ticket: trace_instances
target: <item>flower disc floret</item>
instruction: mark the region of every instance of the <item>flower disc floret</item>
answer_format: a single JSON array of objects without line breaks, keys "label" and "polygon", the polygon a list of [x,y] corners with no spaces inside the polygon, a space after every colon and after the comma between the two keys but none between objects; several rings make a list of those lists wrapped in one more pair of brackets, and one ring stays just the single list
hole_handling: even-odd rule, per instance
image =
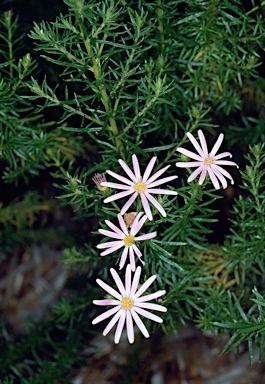
[{"label": "flower disc floret", "polygon": [[130,234],[129,234],[124,238],[123,242],[124,240],[124,245],[128,247],[132,246],[133,243],[134,245],[135,240],[134,236],[133,236]]},{"label": "flower disc floret", "polygon": [[162,312],[166,312],[167,308],[161,305],[153,303],[150,303],[151,300],[156,299],[165,294],[164,290],[142,296],[142,294],[146,291],[156,278],[156,274],[152,276],[137,290],[141,274],[141,267],[137,267],[137,268],[132,279],[132,272],[131,265],[127,265],[125,277],[125,285],[121,280],[117,272],[113,268],[110,271],[119,291],[117,291],[103,281],[99,279],[96,280],[98,284],[102,288],[109,294],[113,296],[113,299],[94,300],[93,303],[100,306],[114,306],[95,318],[92,322],[92,324],[96,324],[110,317],[112,317],[110,321],[103,331],[103,335],[106,336],[116,323],[118,323],[115,333],[114,340],[115,343],[119,343],[122,331],[126,322],[127,337],[130,343],[134,343],[134,330],[133,321],[134,321],[144,336],[148,338],[149,334],[140,316],[161,323],[164,321],[159,317],[147,310],[153,310]]},{"label": "flower disc floret", "polygon": [[152,171],[157,157],[153,157],[150,161],[143,175],[141,174],[138,160],[135,154],[132,157],[134,173],[123,160],[119,159],[119,163],[129,178],[127,178],[109,170],[105,171],[110,175],[121,182],[122,184],[110,182],[104,182],[100,184],[106,187],[118,189],[123,191],[109,197],[104,200],[104,204],[127,196],[132,195],[121,210],[121,214],[123,215],[135,201],[138,195],[140,195],[143,208],[149,220],[153,218],[149,202],[160,212],[163,217],[166,217],[166,213],[161,205],[151,194],[158,194],[177,195],[176,191],[154,188],[160,185],[166,183],[177,178],[179,176],[171,176],[158,180],[158,179],[170,166],[170,165],[163,168],[150,177]]},{"label": "flower disc floret", "polygon": [[140,192],[138,193],[143,193],[147,188],[145,184],[146,183],[140,182],[139,182],[135,184],[134,187],[135,191]]},{"label": "flower disc floret", "polygon": [[121,307],[126,310],[130,310],[133,307],[134,303],[132,299],[128,297],[126,297],[122,299],[121,302]]},{"label": "flower disc floret", "polygon": [[200,145],[197,141],[192,134],[188,132],[187,135],[196,150],[198,154],[192,152],[181,147],[177,148],[177,151],[184,155],[189,157],[196,161],[181,162],[177,162],[176,165],[177,167],[188,168],[196,167],[197,169],[192,173],[188,179],[188,182],[192,181],[200,174],[199,181],[200,186],[204,182],[207,172],[215,188],[220,189],[220,182],[225,190],[228,185],[225,177],[231,180],[231,183],[234,184],[232,176],[224,169],[220,166],[227,165],[235,166],[238,168],[237,164],[231,161],[225,160],[220,160],[228,156],[232,157],[231,153],[227,152],[224,152],[217,155],[216,154],[221,145],[224,138],[224,134],[220,134],[210,153],[208,149],[204,134],[200,129],[198,132],[200,143]]},{"label": "flower disc floret", "polygon": [[214,164],[213,160],[209,157],[204,160],[204,164],[207,166],[212,166],[210,165]]}]

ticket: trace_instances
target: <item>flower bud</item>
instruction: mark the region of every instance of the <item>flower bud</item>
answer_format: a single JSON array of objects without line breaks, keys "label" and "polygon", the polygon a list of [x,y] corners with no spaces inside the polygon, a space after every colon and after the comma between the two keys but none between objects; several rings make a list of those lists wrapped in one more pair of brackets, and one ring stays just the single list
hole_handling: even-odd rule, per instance
[{"label": "flower bud", "polygon": [[106,174],[100,174],[98,173],[93,176],[95,177],[92,177],[92,179],[96,185],[98,189],[102,192],[106,191],[108,188],[108,187],[100,185],[102,184],[100,183],[105,182],[107,181],[105,175]]}]

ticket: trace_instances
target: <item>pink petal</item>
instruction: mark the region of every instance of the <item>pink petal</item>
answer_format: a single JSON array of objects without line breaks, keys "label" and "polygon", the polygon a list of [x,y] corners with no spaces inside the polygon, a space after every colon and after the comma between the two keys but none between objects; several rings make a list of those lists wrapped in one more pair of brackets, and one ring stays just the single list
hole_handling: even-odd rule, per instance
[{"label": "pink petal", "polygon": [[124,267],[127,257],[129,248],[127,247],[125,247],[122,253],[122,254],[119,265],[119,269],[122,269]]},{"label": "pink petal", "polygon": [[223,189],[226,189],[228,185],[228,184],[225,178],[222,174],[223,173],[219,172],[217,169],[213,169],[212,167],[212,169],[216,176],[220,181],[223,187]]},{"label": "pink petal", "polygon": [[139,241],[148,240],[157,236],[157,232],[155,231],[156,232],[152,232],[148,234],[144,234],[135,238],[136,241]]},{"label": "pink petal", "polygon": [[206,177],[207,171],[207,167],[204,167],[202,170],[199,180],[199,185],[202,185]]},{"label": "pink petal", "polygon": [[215,156],[212,156],[213,160],[217,160],[228,156],[231,158],[232,158],[232,154],[229,152],[224,152],[222,153],[221,153]]},{"label": "pink petal", "polygon": [[[132,269],[131,271],[131,266],[129,263],[126,268],[125,277],[125,282],[130,279],[131,279],[131,275]],[[127,296],[127,291],[126,294]]]},{"label": "pink petal", "polygon": [[137,256],[140,258],[142,255],[141,251],[139,250],[135,244],[133,244],[132,247]]},{"label": "pink petal", "polygon": [[137,303],[149,301],[157,298],[165,294],[166,292],[165,290],[161,290],[159,291],[158,291],[154,293],[139,297],[136,301]]},{"label": "pink petal", "polygon": [[115,307],[110,309],[102,314],[96,317],[92,322],[93,325],[98,323],[102,321],[116,313],[116,312],[120,310],[120,305],[119,305]]},{"label": "pink petal", "polygon": [[146,191],[145,190],[144,194],[148,200],[152,203],[161,214],[164,217],[166,217],[166,213],[162,206],[158,202],[153,196]]},{"label": "pink petal", "polygon": [[97,245],[96,247],[99,249],[112,248],[112,247],[116,248],[119,245],[123,246],[124,245],[123,241],[119,240],[115,241],[114,241],[102,243]]},{"label": "pink petal", "polygon": [[146,184],[148,188],[152,188],[159,185],[166,183],[175,179],[179,177],[177,176],[169,176],[171,177],[167,177],[156,181],[152,183],[149,183],[149,180],[148,183]]},{"label": "pink petal", "polygon": [[134,310],[133,308],[131,311],[131,314],[137,326],[144,336],[147,338],[149,337],[149,334],[144,324],[138,315]]},{"label": "pink petal", "polygon": [[105,220],[105,222],[109,227],[110,228],[115,232],[120,235],[124,237],[124,233],[122,232],[120,228],[119,228],[111,222],[107,220]]},{"label": "pink petal", "polygon": [[151,178],[146,181],[146,184],[147,186],[153,182],[161,176],[170,166],[171,165],[169,165],[165,167],[156,172]]},{"label": "pink petal", "polygon": [[125,281],[125,285],[126,297],[130,295],[131,287],[131,269],[129,265],[126,270]]},{"label": "pink petal", "polygon": [[128,341],[131,343],[135,342],[134,341],[134,331],[132,317],[131,313],[128,309],[126,312],[126,323],[127,333]]},{"label": "pink petal", "polygon": [[[131,299],[133,297],[137,289],[139,282],[141,274],[141,268],[139,265],[136,269],[132,283],[132,285],[130,295]],[[127,269],[129,267],[128,265]]]},{"label": "pink petal", "polygon": [[110,321],[103,331],[103,336],[106,336],[113,327],[117,322],[121,316],[122,314],[122,310],[120,307],[119,313],[118,311],[115,315]]},{"label": "pink petal", "polygon": [[201,147],[198,142],[193,135],[189,132],[188,131],[187,136],[192,143],[194,147],[197,151],[200,156],[204,157],[204,153]]},{"label": "pink petal", "polygon": [[93,304],[101,306],[118,305],[120,305],[120,301],[118,300],[107,299],[103,299],[101,300],[93,300]]},{"label": "pink petal", "polygon": [[105,256],[116,251],[121,248],[122,248],[123,244],[120,244],[115,247],[110,247],[110,248],[106,250],[99,254],[102,256]]},{"label": "pink petal", "polygon": [[128,235],[128,230],[123,219],[122,215],[119,213],[118,215],[118,219],[120,226],[122,230],[125,235]]},{"label": "pink petal", "polygon": [[124,238],[124,234],[123,233],[121,234],[117,234],[116,232],[112,232],[107,230],[101,229],[97,230],[102,234],[109,237],[117,239],[122,239]]},{"label": "pink petal", "polygon": [[151,193],[154,194],[163,194],[172,195],[176,195],[179,193],[177,192],[172,190],[160,189],[156,189],[150,188],[150,189],[148,188],[145,192]]},{"label": "pink petal", "polygon": [[141,308],[135,306],[133,307],[134,311],[147,318],[156,322],[162,323],[164,321],[161,318]]},{"label": "pink petal", "polygon": [[219,189],[220,187],[220,185],[216,176],[211,168],[212,167],[208,167],[208,173],[213,184],[216,189]]},{"label": "pink petal", "polygon": [[133,182],[137,183],[139,181],[131,170],[125,162],[121,159],[119,159],[119,162],[122,167],[127,174]]},{"label": "pink petal", "polygon": [[122,299],[122,296],[115,290],[107,284],[101,280],[100,279],[96,279],[97,284],[101,286],[101,288],[102,288],[111,295],[117,299],[120,300]]},{"label": "pink petal", "polygon": [[121,184],[110,182],[103,182],[99,185],[103,186],[116,189],[127,190],[131,190],[132,186]]},{"label": "pink petal", "polygon": [[141,258],[142,254],[140,250],[133,244],[133,246],[132,246],[136,255],[137,255],[138,259],[140,260],[143,265],[145,265],[145,263]]},{"label": "pink petal", "polygon": [[132,157],[133,166],[135,175],[137,179],[137,180],[141,180],[141,175],[140,171],[139,164],[138,160],[135,154],[133,154]]},{"label": "pink petal", "polygon": [[200,129],[198,132],[198,133],[202,149],[205,157],[208,157],[208,150],[207,145],[204,134],[203,133]]},{"label": "pink petal", "polygon": [[120,292],[123,297],[125,296],[125,288],[117,272],[112,268],[111,267],[110,271],[115,282]]},{"label": "pink petal", "polygon": [[131,269],[134,273],[136,267],[135,264],[135,260],[134,251],[133,247],[129,247],[129,254]]},{"label": "pink petal", "polygon": [[221,133],[218,138],[211,151],[209,155],[211,157],[215,156],[216,153],[219,149],[221,145],[224,138],[224,134],[222,133]]},{"label": "pink petal", "polygon": [[117,344],[119,343],[121,335],[124,325],[125,321],[126,313],[125,311],[122,311],[118,324],[116,330],[114,338],[114,343]]},{"label": "pink petal", "polygon": [[177,162],[176,165],[178,167],[185,168],[189,168],[201,166],[203,163],[203,161],[198,161],[196,162]]},{"label": "pink petal", "polygon": [[113,177],[122,182],[125,184],[132,186],[133,184],[134,183],[130,180],[116,173],[109,170],[106,171],[106,172]]},{"label": "pink petal", "polygon": [[152,213],[150,207],[150,206],[147,199],[145,195],[145,193],[141,193],[140,195],[142,202],[143,208],[149,220],[152,220],[153,216],[152,218]]},{"label": "pink petal", "polygon": [[137,226],[138,226],[141,215],[142,217],[143,212],[141,212],[137,214],[134,219],[131,225],[131,231],[130,233],[134,236],[132,233],[133,228]]},{"label": "pink petal", "polygon": [[227,165],[236,166],[238,169],[238,165],[235,163],[231,161],[221,160],[217,160],[219,161],[215,161],[215,164],[220,165]]},{"label": "pink petal", "polygon": [[143,303],[137,302],[135,303],[134,304],[134,308],[135,306],[138,307],[148,309],[154,310],[162,312],[167,312],[167,308],[161,305],[152,303],[148,303],[142,302]]},{"label": "pink petal", "polygon": [[193,172],[189,177],[187,181],[190,182],[196,178],[203,170],[204,169],[206,168],[207,169],[205,166],[206,165],[201,164],[203,165],[201,165],[195,170]]},{"label": "pink petal", "polygon": [[202,156],[200,156],[192,152],[181,147],[177,148],[176,150],[179,152],[183,154],[188,157],[198,161],[204,161],[204,157]]},{"label": "pink petal", "polygon": [[233,184],[234,182],[232,176],[224,169],[221,167],[215,164],[211,166],[213,167],[212,168],[213,170],[217,170],[232,181]]},{"label": "pink petal", "polygon": [[142,181],[145,183],[148,179],[148,178],[150,175],[154,166],[156,159],[156,157],[154,157],[150,160],[149,164],[148,164],[143,176]]},{"label": "pink petal", "polygon": [[120,213],[122,214],[120,215],[124,215],[125,212],[126,214],[126,212],[136,199],[138,195],[138,192],[134,192],[134,193],[130,198],[125,204],[122,209]]},{"label": "pink petal", "polygon": [[133,190],[128,190],[130,191],[126,191],[118,193],[107,198],[102,202],[107,203],[115,200],[120,199],[129,195],[133,193]]},{"label": "pink petal", "polygon": [[153,283],[156,278],[156,275],[154,275],[152,276],[145,281],[145,282],[136,293],[132,299],[135,300],[142,295],[142,293],[146,291],[151,284]]},{"label": "pink petal", "polygon": [[134,236],[137,234],[142,227],[146,221],[147,220],[147,216],[145,214],[139,221],[140,216],[144,213],[141,212],[141,213],[137,215],[132,225],[131,230],[131,235]]}]

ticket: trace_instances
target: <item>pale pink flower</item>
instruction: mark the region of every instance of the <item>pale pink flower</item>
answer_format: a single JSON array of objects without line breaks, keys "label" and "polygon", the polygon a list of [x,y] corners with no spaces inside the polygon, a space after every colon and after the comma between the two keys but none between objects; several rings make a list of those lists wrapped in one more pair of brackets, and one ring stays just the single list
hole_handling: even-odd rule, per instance
[{"label": "pale pink flower", "polygon": [[135,271],[135,253],[140,261],[145,264],[141,259],[142,254],[140,250],[136,246],[135,242],[149,239],[154,238],[158,233],[154,232],[135,237],[140,230],[147,219],[147,217],[145,214],[141,219],[142,213],[141,211],[135,218],[132,224],[130,232],[129,232],[127,227],[121,214],[118,214],[118,218],[120,226],[119,228],[109,221],[107,219],[105,222],[112,231],[101,229],[99,229],[99,232],[104,235],[118,240],[113,241],[104,243],[97,245],[97,248],[102,249],[107,249],[99,255],[105,256],[123,247],[124,247],[119,265],[119,268],[122,269],[125,264],[129,252],[129,257],[131,266],[133,271]]},{"label": "pale pink flower", "polygon": [[115,306],[94,319],[91,324],[96,324],[112,316],[113,316],[103,332],[103,336],[106,336],[116,323],[118,322],[115,334],[114,341],[117,345],[119,342],[124,325],[126,320],[127,337],[130,343],[134,343],[134,332],[133,319],[144,336],[148,338],[149,334],[143,322],[139,316],[140,315],[159,323],[164,322],[161,318],[145,309],[166,312],[167,308],[161,305],[147,302],[165,294],[165,290],[161,290],[154,293],[143,296],[141,296],[149,287],[156,278],[156,275],[151,276],[137,291],[141,273],[141,267],[137,267],[136,271],[132,280],[132,270],[130,264],[128,264],[126,269],[125,282],[125,286],[122,282],[118,274],[114,269],[110,269],[113,278],[119,290],[119,292],[115,290],[103,281],[99,279],[96,280],[99,285],[115,299],[94,300],[93,303],[102,306]]},{"label": "pale pink flower", "polygon": [[104,191],[108,188],[102,185],[103,182],[107,182],[106,178],[103,172],[103,174],[96,173],[92,179],[95,184],[96,184],[97,188],[101,191]]},{"label": "pale pink flower", "polygon": [[224,136],[223,134],[220,134],[217,140],[210,153],[208,151],[207,144],[203,133],[200,129],[198,133],[200,141],[200,146],[199,144],[192,134],[188,132],[187,135],[196,150],[198,154],[192,152],[181,147],[177,148],[177,151],[197,161],[185,162],[177,162],[176,165],[177,167],[188,168],[197,167],[197,169],[189,176],[188,181],[189,182],[195,179],[200,174],[199,182],[200,186],[204,181],[207,173],[208,173],[213,184],[216,189],[220,188],[219,180],[220,181],[224,189],[228,186],[227,182],[225,178],[226,177],[231,180],[231,183],[234,184],[232,176],[224,169],[220,166],[226,165],[230,165],[238,167],[237,164],[231,161],[224,160],[220,160],[227,156],[232,157],[231,153],[227,152],[224,152],[217,155],[216,154],[222,143]]},{"label": "pale pink flower", "polygon": [[166,217],[166,213],[161,204],[150,194],[160,194],[177,195],[177,192],[169,190],[153,188],[159,185],[166,183],[178,177],[179,176],[171,176],[158,180],[157,180],[170,166],[170,164],[157,172],[149,178],[155,163],[157,157],[153,157],[150,161],[142,177],[141,174],[138,160],[135,154],[132,156],[132,160],[134,172],[133,173],[124,161],[120,159],[118,160],[121,166],[129,178],[126,178],[109,170],[105,171],[110,175],[123,183],[123,184],[108,182],[103,182],[101,185],[112,188],[123,190],[123,191],[105,199],[104,204],[127,196],[132,195],[123,207],[121,211],[122,216],[126,212],[136,199],[138,195],[140,195],[143,207],[144,210],[149,220],[152,220],[152,215],[149,203],[153,204],[163,217]]}]

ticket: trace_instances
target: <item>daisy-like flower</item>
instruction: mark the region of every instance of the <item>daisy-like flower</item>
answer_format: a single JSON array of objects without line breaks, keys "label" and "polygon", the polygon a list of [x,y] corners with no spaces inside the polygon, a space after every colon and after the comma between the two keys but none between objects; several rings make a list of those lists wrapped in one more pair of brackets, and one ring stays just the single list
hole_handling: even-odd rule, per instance
[{"label": "daisy-like flower", "polygon": [[139,316],[140,315],[156,322],[163,323],[162,319],[146,310],[149,309],[163,312],[167,312],[167,308],[159,304],[149,303],[149,301],[157,298],[165,294],[165,290],[161,290],[154,293],[143,296],[142,295],[153,282],[156,278],[156,275],[151,276],[137,291],[141,273],[141,267],[137,267],[137,268],[132,281],[131,271],[132,272],[130,264],[128,264],[126,269],[125,286],[122,282],[118,274],[114,269],[110,269],[113,278],[119,290],[119,292],[115,290],[103,281],[99,279],[96,280],[99,285],[115,299],[94,300],[93,303],[100,306],[115,306],[94,319],[91,324],[96,324],[112,316],[113,316],[103,332],[103,336],[106,336],[116,323],[118,322],[115,334],[114,341],[117,345],[119,342],[124,325],[126,320],[127,337],[130,343],[134,343],[134,332],[133,319],[144,336],[148,338],[149,334],[143,322]]},{"label": "daisy-like flower", "polygon": [[105,199],[104,204],[127,196],[132,195],[123,207],[121,211],[122,216],[126,212],[136,199],[138,195],[140,195],[143,207],[144,210],[149,220],[152,220],[152,215],[149,203],[153,204],[163,217],[166,217],[166,213],[161,205],[151,194],[160,194],[177,195],[177,192],[169,190],[153,188],[175,179],[179,176],[171,176],[158,180],[157,179],[171,166],[169,165],[156,172],[153,176],[149,177],[156,161],[156,157],[153,157],[150,161],[142,177],[141,174],[138,160],[135,154],[132,155],[132,160],[134,172],[131,170],[123,160],[119,159],[119,163],[125,172],[129,177],[129,179],[122,176],[109,170],[105,171],[110,175],[124,184],[108,182],[101,183],[102,186],[123,190],[123,191]]},{"label": "daisy-like flower", "polygon": [[189,182],[195,179],[200,174],[199,182],[200,186],[204,181],[207,173],[208,173],[213,184],[216,189],[220,189],[220,181],[224,189],[227,188],[227,182],[225,178],[226,177],[231,180],[231,183],[234,184],[232,176],[224,169],[220,166],[226,165],[230,165],[238,167],[236,163],[226,160],[220,160],[227,156],[232,157],[231,153],[227,152],[224,152],[217,155],[216,154],[222,143],[224,136],[223,134],[220,134],[210,153],[208,151],[207,144],[203,133],[200,129],[198,132],[200,143],[200,145],[191,133],[187,133],[188,137],[192,143],[198,154],[192,152],[181,147],[177,148],[177,151],[195,160],[190,162],[177,162],[176,165],[177,167],[188,168],[197,167],[197,169],[189,176],[188,181]]},{"label": "daisy-like flower", "polygon": [[147,216],[145,214],[141,219],[142,213],[141,211],[135,218],[132,224],[130,232],[129,232],[127,227],[121,214],[118,214],[118,218],[120,226],[119,228],[109,221],[107,219],[105,222],[112,231],[101,229],[99,229],[99,232],[104,235],[118,240],[113,241],[104,243],[97,245],[97,248],[102,249],[107,249],[99,255],[105,256],[123,247],[124,247],[119,265],[119,268],[122,269],[125,264],[129,252],[129,257],[131,266],[133,271],[135,271],[135,253],[144,266],[145,263],[141,260],[142,254],[135,244],[136,241],[140,241],[149,239],[153,238],[158,234],[155,232],[153,232],[136,237],[136,235],[142,227],[146,220],[147,220]]}]

